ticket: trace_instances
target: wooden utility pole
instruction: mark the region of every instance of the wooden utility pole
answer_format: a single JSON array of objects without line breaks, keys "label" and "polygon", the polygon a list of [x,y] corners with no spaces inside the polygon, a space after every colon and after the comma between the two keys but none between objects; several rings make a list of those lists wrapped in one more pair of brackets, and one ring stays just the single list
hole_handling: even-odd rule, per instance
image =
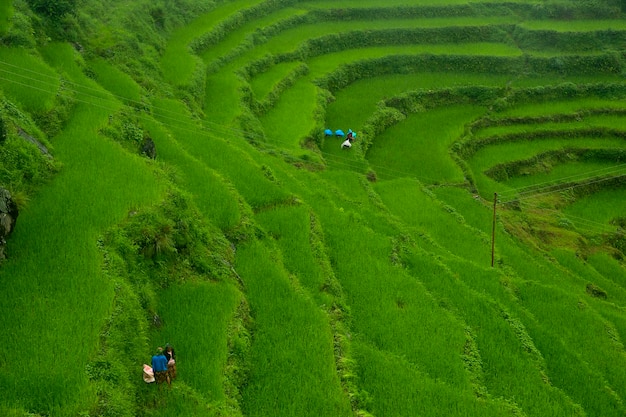
[{"label": "wooden utility pole", "polygon": [[495,243],[496,221],[496,217],[497,197],[497,193],[494,193],[493,212],[492,236],[491,255],[491,266],[494,267],[495,253]]}]

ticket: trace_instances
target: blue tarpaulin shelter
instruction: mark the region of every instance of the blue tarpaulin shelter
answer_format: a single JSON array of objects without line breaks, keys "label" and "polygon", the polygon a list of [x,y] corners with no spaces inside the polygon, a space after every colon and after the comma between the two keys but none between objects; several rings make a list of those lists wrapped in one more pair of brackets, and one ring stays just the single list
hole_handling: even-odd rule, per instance
[{"label": "blue tarpaulin shelter", "polygon": [[326,137],[327,136],[332,136],[333,134],[333,133],[331,129],[327,129],[324,132]]},{"label": "blue tarpaulin shelter", "polygon": [[344,132],[341,130],[336,130],[335,133],[336,137],[337,136],[343,137],[344,136]]}]

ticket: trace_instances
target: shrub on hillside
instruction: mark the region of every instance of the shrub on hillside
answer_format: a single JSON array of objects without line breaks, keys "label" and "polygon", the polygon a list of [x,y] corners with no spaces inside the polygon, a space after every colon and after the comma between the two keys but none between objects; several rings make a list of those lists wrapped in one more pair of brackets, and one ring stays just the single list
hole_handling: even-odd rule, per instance
[{"label": "shrub on hillside", "polygon": [[8,31],[0,40],[3,45],[14,47],[32,48],[36,45],[35,32],[33,26],[33,20],[37,20],[29,9],[20,2],[16,2],[16,3],[10,26]]},{"label": "shrub on hillside", "polygon": [[75,12],[77,3],[77,0],[27,0],[30,6],[35,12],[54,19],[59,19],[66,14]]},{"label": "shrub on hillside", "polygon": [[47,155],[35,144],[24,137],[31,137],[33,141],[47,145],[43,149],[50,147],[43,135],[29,118],[9,101],[0,102],[0,118],[4,131],[4,140],[0,140],[0,184],[9,189],[15,194],[28,196],[37,187],[43,184],[57,171],[58,167],[54,159]]}]

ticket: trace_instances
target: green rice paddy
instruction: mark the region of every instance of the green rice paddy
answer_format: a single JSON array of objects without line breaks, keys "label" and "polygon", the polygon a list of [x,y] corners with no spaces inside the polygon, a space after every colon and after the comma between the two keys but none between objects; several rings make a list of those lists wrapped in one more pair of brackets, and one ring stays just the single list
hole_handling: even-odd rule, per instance
[{"label": "green rice paddy", "polygon": [[[624,30],[622,12],[608,0],[594,9],[569,0],[561,3],[507,2],[340,0],[275,1],[252,0],[175,2],[168,8],[142,0],[122,5],[105,18],[100,0],[85,0],[75,18],[94,42],[51,42],[42,25],[38,48],[11,48],[11,12],[23,20],[25,4],[0,6],[0,120],[10,140],[0,141],[0,159],[17,154],[23,128],[32,122],[51,145],[60,172],[34,192],[16,182],[21,211],[15,231],[8,239],[8,259],[0,264],[4,295],[0,304],[7,354],[0,359],[0,415],[39,417],[312,416],[623,416],[626,412],[626,267],[624,263],[624,53],[618,41],[578,56],[566,51],[518,47],[519,35],[551,30],[566,43]],[[178,375],[171,387],[143,383],[140,369],[165,342],[176,348]],[[99,28],[108,28],[106,19],[114,19],[118,48],[99,49]],[[342,138],[324,136],[325,128],[357,131],[352,149],[341,149]],[[155,160],[140,154],[140,145],[147,136],[156,144]],[[446,66],[416,69],[416,58]],[[600,73],[608,53],[616,71]],[[407,42],[409,31],[423,31],[425,38]],[[131,27],[146,27],[145,38],[131,33]],[[548,158],[545,154],[566,152],[573,158]],[[492,197],[501,196],[494,218]],[[78,31],[57,36],[84,36]]]}]

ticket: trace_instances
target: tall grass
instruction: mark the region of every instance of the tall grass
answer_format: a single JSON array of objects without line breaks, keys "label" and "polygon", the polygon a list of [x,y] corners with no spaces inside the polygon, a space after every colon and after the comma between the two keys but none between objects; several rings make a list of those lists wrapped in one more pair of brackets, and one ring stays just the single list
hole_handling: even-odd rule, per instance
[{"label": "tall grass", "polygon": [[287,62],[285,63],[272,66],[270,70],[264,72],[252,80],[250,84],[255,94],[257,100],[264,100],[274,87],[274,86],[288,75],[301,64],[297,62]]},{"label": "tall grass", "polygon": [[604,31],[610,30],[617,31],[621,31],[626,30],[626,23],[622,20],[618,19],[604,20],[597,19],[599,20],[574,20],[570,21],[554,20],[530,20],[520,23],[520,27],[535,30],[547,30],[559,32],[579,32]]},{"label": "tall grass", "polygon": [[285,19],[291,18],[295,16],[304,14],[308,11],[286,7],[245,24],[231,32],[217,44],[205,50],[200,53],[201,58],[209,65],[219,59],[232,54],[236,50],[241,47],[240,53],[253,48],[252,41],[252,35],[256,30],[261,29],[280,22]]},{"label": "tall grass", "polygon": [[302,152],[300,144],[303,138],[309,134],[315,126],[315,122],[313,117],[316,100],[317,87],[313,84],[301,81],[297,83],[285,93],[281,97],[277,105],[264,116],[260,118],[269,143],[278,147]]},{"label": "tall grass", "polygon": [[0,35],[4,35],[10,26],[10,20],[13,14],[13,8],[12,1],[5,1],[0,6]]},{"label": "tall grass", "polygon": [[590,265],[603,276],[613,281],[624,289],[626,289],[626,268],[617,260],[604,253],[599,253],[591,256],[587,259]]},{"label": "tall grass", "polygon": [[21,104],[26,111],[37,113],[51,110],[54,103],[55,96],[60,89],[60,75],[42,60],[24,48],[5,48],[0,48],[0,86],[5,94],[15,101]]},{"label": "tall grass", "polygon": [[[38,197],[20,217],[21,223],[12,240],[13,257],[0,270],[7,296],[0,304],[0,312],[7,318],[5,346],[12,354],[4,359],[4,376],[0,382],[5,403],[21,405],[27,409],[46,414],[73,416],[90,408],[95,400],[95,393],[90,391],[84,366],[97,349],[100,329],[111,305],[114,290],[101,274],[101,257],[96,246],[97,237],[103,229],[121,220],[131,207],[154,201],[163,191],[142,159],[127,154],[122,148],[98,135],[96,130],[107,122],[108,113],[97,109],[92,103],[78,103],[65,129],[54,141],[57,158],[66,166],[52,184],[41,191]],[[48,50],[67,66],[73,63],[73,51],[69,45],[50,45]],[[72,81],[99,88],[86,77]]]},{"label": "tall grass", "polygon": [[298,281],[302,286],[320,305],[329,302],[328,294],[323,294],[323,289],[328,278],[315,257],[311,245],[311,210],[305,206],[279,208],[261,213],[254,217],[270,235],[274,237],[283,254],[283,259],[286,269],[298,277]]},{"label": "tall grass", "polygon": [[557,131],[567,129],[595,128],[593,127],[619,129],[622,127],[623,120],[622,116],[616,115],[599,115],[595,116],[579,117],[578,120],[564,119],[560,121],[541,123],[535,122],[506,125],[504,126],[493,126],[477,130],[472,132],[474,137],[479,138],[518,133],[533,133],[537,131]]},{"label": "tall grass", "polygon": [[[523,324],[524,317],[515,316],[481,291],[471,290],[461,280],[439,268],[433,268],[431,258],[415,252],[410,254],[407,260],[411,273],[423,282],[439,299],[446,300],[446,304],[463,319],[476,335],[476,344],[480,354],[479,386],[483,386],[487,393],[495,398],[502,398],[512,406],[521,409],[525,415],[531,416],[552,415],[580,415],[578,408],[558,387],[551,386],[545,383],[545,362]],[[472,273],[467,270],[459,270],[454,273],[462,277]]]},{"label": "tall grass", "polygon": [[[338,8],[353,7],[358,4],[361,7],[379,7],[384,4],[386,6],[406,6],[406,0],[390,0],[387,2],[383,3],[379,0],[365,0],[361,1],[351,0],[329,1],[328,0],[322,1],[320,0],[313,3],[312,7],[321,8]],[[446,0],[442,1],[428,0],[420,0],[419,5],[438,5],[465,4],[465,2],[461,0]]]},{"label": "tall grass", "polygon": [[509,76],[501,76],[490,74],[469,74],[429,72],[414,74],[399,74],[382,76],[365,80],[360,80],[335,93],[335,101],[329,104],[326,114],[327,126],[345,126],[350,125],[357,128],[363,125],[376,109],[376,104],[381,100],[395,96],[404,92],[425,89],[437,89],[445,86],[452,87],[471,85],[498,86],[504,86],[510,78]]},{"label": "tall grass", "polygon": [[176,168],[175,179],[178,184],[193,194],[196,203],[199,209],[208,220],[224,231],[233,230],[240,222],[242,214],[239,205],[239,196],[232,186],[227,183],[223,177],[190,154],[179,142],[181,138],[173,138],[165,126],[150,119],[144,119],[143,124],[149,134],[155,142],[157,150],[157,159]]},{"label": "tall grass", "polygon": [[[434,27],[444,27],[448,25],[454,25],[481,26],[490,24],[489,19],[481,18],[474,20],[465,18],[457,19],[424,19],[359,20],[351,21],[349,25],[339,25],[335,22],[320,22],[312,24],[304,24],[285,30],[270,38],[264,43],[258,45],[232,62],[239,66],[268,54],[278,54],[292,52],[309,39],[314,39],[325,35],[343,33],[358,30],[368,30],[385,29],[390,27],[403,28]],[[448,50],[452,53],[464,54],[464,49],[453,45],[416,45],[409,47],[386,45],[391,49],[389,54],[406,53],[410,53],[409,50],[436,53],[444,53]],[[516,55],[520,53],[518,48],[513,47],[502,44],[492,44],[488,48],[485,43],[482,48],[473,48],[481,54],[492,49],[497,55]],[[508,18],[503,18],[506,22]]]},{"label": "tall grass", "polygon": [[379,235],[364,224],[366,219],[354,210],[341,210],[330,205],[316,210],[326,233],[325,240],[336,276],[342,287],[353,316],[352,332],[380,349],[405,358],[428,374],[460,389],[468,388],[468,376],[463,368],[460,356],[465,337],[462,324],[438,307],[436,301],[421,285],[388,260],[394,256],[390,238]]},{"label": "tall grass", "polygon": [[[424,193],[416,181],[407,179],[378,183],[375,187],[381,198],[390,211],[402,219],[404,223],[423,230],[427,230],[430,235],[450,252],[468,260],[477,261],[484,259],[489,252],[490,246],[486,236],[471,228],[459,223],[463,221],[461,217],[455,215],[454,210],[449,207],[444,207]],[[435,228],[428,226],[433,224],[439,225]]]},{"label": "tall grass", "polygon": [[492,56],[514,56],[521,55],[521,51],[515,47],[504,44],[496,43],[473,43],[469,42],[464,44],[442,44],[410,45],[397,45],[380,46],[349,49],[312,58],[308,62],[312,75],[319,76],[339,68],[349,62],[370,59],[379,58],[391,55],[414,55],[423,54],[446,55],[458,55],[479,56],[483,55]]},{"label": "tall grass", "polygon": [[155,105],[161,108],[168,108],[168,112],[156,114],[157,119],[163,122],[178,140],[180,145],[188,152],[208,167],[217,171],[229,181],[235,185],[238,191],[253,208],[265,206],[287,198],[288,194],[284,191],[270,178],[263,175],[262,167],[257,165],[248,154],[230,144],[230,140],[241,141],[241,136],[234,140],[235,133],[227,129],[220,127],[213,132],[200,129],[185,107],[172,100],[155,100]]},{"label": "tall grass", "polygon": [[[242,85],[236,70],[269,53],[291,52],[311,38],[353,30],[517,23],[517,17],[372,20],[307,24],[288,29],[243,53],[255,30],[315,8],[333,8],[338,15],[343,8],[406,6],[406,0],[307,1],[246,24],[198,57],[190,54],[189,43],[239,11],[261,0],[226,1],[172,35],[161,60],[163,77],[175,87],[188,86],[199,69],[241,46],[238,57],[206,78],[204,115],[192,114],[183,102],[157,96],[151,101],[154,118],[141,116],[141,123],[157,144],[157,162],[179,186],[192,193],[203,216],[233,237],[242,289],[225,282],[191,282],[170,287],[159,295],[159,312],[165,325],[153,334],[152,345],[172,343],[178,352],[180,378],[162,395],[140,381],[138,404],[145,416],[351,416],[363,410],[379,416],[619,416],[625,414],[626,384],[623,338],[626,328],[623,306],[626,295],[623,265],[604,257],[590,257],[587,264],[568,251],[543,252],[524,247],[498,224],[497,267],[488,267],[491,211],[463,189],[437,188],[432,194],[417,183],[467,185],[465,175],[448,154],[450,145],[464,134],[466,125],[490,110],[474,106],[452,106],[412,115],[376,138],[365,161],[358,146],[342,153],[336,139],[328,139],[324,150],[330,169],[316,173],[285,164],[281,148],[294,155],[301,153],[300,141],[315,125],[317,89],[311,81],[352,61],[398,53],[519,56],[517,47],[502,43],[393,46],[348,50],[307,60],[311,73],[288,89],[259,123],[267,140],[261,153],[244,138],[240,126]],[[80,56],[69,46],[49,45],[40,51],[48,63],[22,52],[0,48],[0,54],[58,80],[43,91],[1,84],[5,92],[30,111],[49,111],[61,75],[76,83],[69,87],[79,100],[64,131],[54,139],[55,155],[66,167],[23,213],[11,242],[11,258],[0,270],[5,293],[0,304],[9,355],[0,360],[0,411],[22,409],[54,417],[94,414],[101,396],[89,382],[86,366],[99,350],[103,322],[112,315],[115,288],[101,272],[101,255],[95,246],[99,235],[134,209],[162,198],[164,182],[151,171],[153,163],[132,155],[96,132],[123,105],[116,99],[141,100],[141,88],[112,65],[98,59],[89,62],[100,86],[84,75]],[[337,94],[327,113],[327,127],[359,130],[381,99],[409,90],[465,85],[525,86],[568,81],[607,81],[607,77],[510,77],[442,72],[361,80]],[[585,138],[490,145],[468,162],[482,194],[519,185],[495,183],[481,172],[496,164],[535,156],[538,152],[570,146],[624,148],[620,140]],[[248,302],[253,322],[247,380],[232,381],[227,371],[231,327],[238,305]],[[490,115],[500,117],[570,113],[581,108],[624,107],[618,100],[590,99],[525,104]],[[622,192],[598,195],[598,203],[570,207],[570,212],[605,222],[624,212]],[[345,304],[345,329],[353,354],[348,360],[350,375],[341,375],[340,342],[327,306],[339,300]],[[288,63],[258,75],[251,83],[259,97],[269,90]],[[620,128],[618,118],[589,118],[580,123]],[[594,298],[584,290],[589,281],[607,291],[607,300]],[[580,166],[557,167],[555,173],[575,172]],[[426,0],[419,5],[442,6],[442,2]],[[506,127],[500,133],[517,131],[519,127]]]},{"label": "tall grass", "polygon": [[552,334],[561,338],[568,346],[577,351],[583,361],[591,365],[593,369],[602,374],[608,387],[620,398],[624,398],[624,390],[626,386],[623,373],[618,371],[624,364],[625,359],[622,352],[623,345],[613,337],[614,331],[611,325],[605,322],[599,314],[576,295],[567,294],[559,290],[553,290],[532,285],[528,285],[520,288],[520,293],[524,299],[524,304],[530,307],[535,318],[541,321],[544,326],[551,329]]},{"label": "tall grass", "polygon": [[463,134],[465,125],[481,115],[485,110],[479,107],[471,106],[455,106],[407,116],[406,120],[388,129],[375,139],[367,154],[367,158],[378,173],[379,177],[386,179],[402,177],[410,177],[417,178],[426,183],[457,182],[463,182],[463,175],[460,169],[449,155],[449,146]]},{"label": "tall grass", "polygon": [[626,191],[619,189],[610,189],[600,191],[591,195],[579,199],[575,202],[564,209],[564,213],[579,217],[595,222],[607,224],[615,218],[622,217],[626,211]]},{"label": "tall grass", "polygon": [[251,416],[351,416],[349,403],[340,386],[335,369],[332,334],[327,319],[322,311],[306,295],[299,292],[287,273],[276,261],[276,255],[260,242],[252,242],[238,249],[236,266],[246,285],[247,295],[255,322],[255,334],[252,347],[249,379],[242,393],[244,414]]},{"label": "tall grass", "polygon": [[131,77],[106,61],[102,59],[95,59],[89,62],[89,67],[95,74],[97,83],[119,98],[123,99],[131,104],[138,104],[141,100],[141,90]]},{"label": "tall grass", "polygon": [[614,171],[614,165],[607,161],[603,163],[599,162],[595,163],[591,162],[575,162],[547,165],[544,172],[533,173],[533,175],[513,176],[502,182],[512,188],[522,188],[539,184],[555,184],[561,181],[569,181],[573,180],[582,181],[586,179],[593,178],[599,174]]},{"label": "tall grass", "polygon": [[[499,112],[494,114],[502,117],[521,117],[544,116],[552,114],[568,114],[588,108],[612,108],[623,109],[624,105],[623,101],[589,97],[588,98],[573,100],[553,100],[537,102],[521,103],[512,108]],[[531,79],[534,85],[535,80]]]},{"label": "tall grass", "polygon": [[[546,139],[505,143],[492,145],[481,149],[468,161],[473,173],[477,188],[486,199],[495,192],[514,191],[508,184],[498,183],[485,175],[484,171],[498,164],[533,158],[538,154],[549,151],[567,148],[604,149],[616,149],[623,146],[623,140],[617,139],[599,139],[591,138],[565,139]],[[565,168],[550,176],[557,178],[564,178],[568,173]],[[512,186],[518,186],[517,182],[512,182]],[[575,169],[570,172],[578,174]],[[537,179],[535,183],[539,183],[542,181]]]},{"label": "tall grass", "polygon": [[213,10],[199,17],[191,23],[176,30],[171,36],[163,53],[161,61],[161,68],[166,81],[175,85],[185,85],[191,82],[191,79],[196,69],[196,56],[191,53],[189,45],[193,39],[211,30],[222,20],[239,10],[259,3],[262,0],[238,0],[227,2],[218,6]]},{"label": "tall grass", "polygon": [[359,365],[359,381],[371,397],[371,411],[373,415],[395,416],[399,417],[413,415],[478,416],[506,416],[512,414],[511,407],[502,400],[479,399],[472,393],[460,391],[422,373],[419,368],[414,366],[401,357],[388,354],[364,343],[357,342],[355,349]]},{"label": "tall grass", "polygon": [[[212,125],[223,126],[228,127],[232,126],[234,119],[241,113],[240,104],[241,97],[237,94],[233,94],[240,88],[241,82],[234,74],[221,74],[213,75],[207,77],[205,89],[205,101],[203,107],[206,116],[206,120]],[[230,135],[237,134],[236,130],[235,132],[228,132]]]},{"label": "tall grass", "polygon": [[[152,336],[154,348],[170,343],[175,350],[177,357],[177,378],[173,384],[183,383],[198,393],[206,402],[216,404],[222,403],[226,400],[224,390],[224,372],[228,355],[227,348],[228,325],[234,315],[242,295],[233,285],[225,283],[188,283],[172,286],[159,294],[159,305],[163,327]],[[168,408],[172,401],[167,401]]]}]

